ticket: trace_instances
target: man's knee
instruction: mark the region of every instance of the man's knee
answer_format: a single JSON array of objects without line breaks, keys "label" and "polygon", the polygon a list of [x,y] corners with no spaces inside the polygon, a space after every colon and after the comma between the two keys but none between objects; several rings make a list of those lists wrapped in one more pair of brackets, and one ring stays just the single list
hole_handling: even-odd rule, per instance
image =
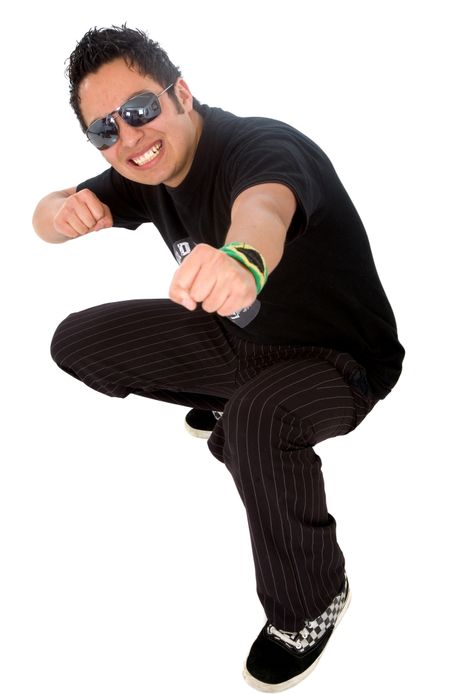
[{"label": "man's knee", "polygon": [[[112,368],[105,368],[105,361],[102,357],[102,352],[100,348],[104,342],[103,328],[99,328],[99,317],[97,308],[93,307],[69,315],[59,324],[55,331],[50,348],[52,358],[63,371],[81,381],[95,390],[111,396],[124,397],[130,392],[119,381]],[[98,339],[101,333],[103,339]]]},{"label": "man's knee", "polygon": [[259,393],[249,392],[232,397],[228,403],[223,416],[223,422],[226,438],[232,448],[244,450],[256,446],[263,450],[296,441],[297,445],[301,444],[299,438],[301,433],[305,432],[305,428],[295,415],[284,408],[275,394],[270,396],[263,391]]},{"label": "man's knee", "polygon": [[334,413],[334,405],[320,403],[316,397],[298,392],[294,398],[289,398],[284,394],[279,394],[276,389],[271,393],[264,389],[259,392],[254,388],[232,397],[228,403],[223,416],[223,427],[229,453],[245,452],[250,450],[264,452],[274,451],[295,452],[312,447],[323,440],[341,433],[337,428],[342,425],[343,415]]},{"label": "man's knee", "polygon": [[72,337],[76,329],[78,313],[72,313],[65,318],[57,327],[52,338],[50,348],[51,356],[58,366],[63,368],[66,364],[70,354],[74,352],[73,347]]}]

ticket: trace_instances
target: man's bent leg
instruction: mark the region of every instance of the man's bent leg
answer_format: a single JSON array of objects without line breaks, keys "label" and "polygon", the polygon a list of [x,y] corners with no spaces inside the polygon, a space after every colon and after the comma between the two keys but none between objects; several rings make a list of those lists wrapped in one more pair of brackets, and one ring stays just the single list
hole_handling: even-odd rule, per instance
[{"label": "man's bent leg", "polygon": [[90,387],[110,396],[125,397],[131,393],[192,407],[222,409],[226,400],[233,391],[235,372],[235,356],[217,319],[200,309],[191,312],[169,300],[159,299],[143,299],[103,304],[69,315],[58,327],[52,340],[51,353],[54,360],[63,370],[82,381]]},{"label": "man's bent leg", "polygon": [[320,459],[311,447],[327,438],[350,432],[361,419],[361,403],[355,404],[355,395],[336,368],[327,361],[312,358],[281,362],[265,369],[241,387],[227,403],[224,413],[209,442],[209,447],[214,455],[225,463],[233,476],[247,511],[256,572],[257,592],[269,621],[280,630],[297,631],[302,629],[306,619],[313,619],[326,609],[342,588],[344,581],[344,558],[336,540],[336,522],[328,512]]}]

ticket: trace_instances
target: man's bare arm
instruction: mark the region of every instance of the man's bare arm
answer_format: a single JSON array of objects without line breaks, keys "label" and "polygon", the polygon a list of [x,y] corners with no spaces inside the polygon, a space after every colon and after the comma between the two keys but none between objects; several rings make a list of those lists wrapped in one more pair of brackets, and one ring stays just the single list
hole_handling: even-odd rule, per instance
[{"label": "man's bare arm", "polygon": [[[185,259],[174,275],[169,292],[170,299],[193,311],[200,302],[204,310],[226,316],[252,304],[256,298],[256,288],[254,276],[241,264],[218,249],[206,244],[198,244]],[[232,208],[230,228],[226,238],[226,244],[234,241],[245,242],[254,247],[264,256],[269,274],[278,264],[282,257],[287,232],[296,209],[297,202],[291,190],[283,185],[270,183],[252,187],[242,192],[236,200]]]},{"label": "man's bare arm", "polygon": [[77,192],[74,187],[48,194],[39,202],[34,213],[32,223],[37,234],[44,240],[50,243],[60,243],[87,233],[112,226],[113,222],[109,207],[100,201],[92,191],[85,189]]},{"label": "man's bare arm", "polygon": [[282,258],[286,236],[288,230],[297,206],[296,198],[291,190],[283,184],[269,183],[254,186],[243,191],[236,199],[231,212],[231,225],[224,244],[235,242],[245,242],[254,247],[261,253],[265,260],[269,274],[272,272]]}]

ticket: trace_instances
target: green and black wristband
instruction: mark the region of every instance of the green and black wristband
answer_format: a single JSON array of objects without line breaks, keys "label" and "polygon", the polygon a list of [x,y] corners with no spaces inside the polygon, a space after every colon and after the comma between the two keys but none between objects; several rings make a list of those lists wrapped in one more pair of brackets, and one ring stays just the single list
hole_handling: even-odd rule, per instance
[{"label": "green and black wristband", "polygon": [[243,242],[232,242],[225,245],[219,249],[239,262],[253,274],[256,283],[257,291],[258,295],[267,281],[268,275],[266,263],[262,255],[253,247]]}]

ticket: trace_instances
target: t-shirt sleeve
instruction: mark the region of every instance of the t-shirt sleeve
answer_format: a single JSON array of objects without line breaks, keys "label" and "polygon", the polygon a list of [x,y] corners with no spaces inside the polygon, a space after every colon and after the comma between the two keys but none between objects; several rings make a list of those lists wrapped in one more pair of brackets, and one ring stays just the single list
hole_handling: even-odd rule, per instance
[{"label": "t-shirt sleeve", "polygon": [[141,224],[152,221],[152,215],[148,204],[145,200],[140,186],[118,174],[112,167],[100,174],[81,183],[76,188],[77,192],[83,189],[89,189],[105,204],[110,208],[113,219],[113,226],[136,230]]},{"label": "t-shirt sleeve", "polygon": [[321,175],[321,169],[324,165],[325,155],[314,143],[304,136],[299,139],[299,133],[284,124],[280,123],[275,125],[255,124],[230,145],[228,167],[229,188],[231,206],[239,194],[247,188],[264,183],[280,183],[290,188],[297,199],[298,209],[302,214],[306,226],[314,215],[318,213],[324,204],[324,199]]}]

